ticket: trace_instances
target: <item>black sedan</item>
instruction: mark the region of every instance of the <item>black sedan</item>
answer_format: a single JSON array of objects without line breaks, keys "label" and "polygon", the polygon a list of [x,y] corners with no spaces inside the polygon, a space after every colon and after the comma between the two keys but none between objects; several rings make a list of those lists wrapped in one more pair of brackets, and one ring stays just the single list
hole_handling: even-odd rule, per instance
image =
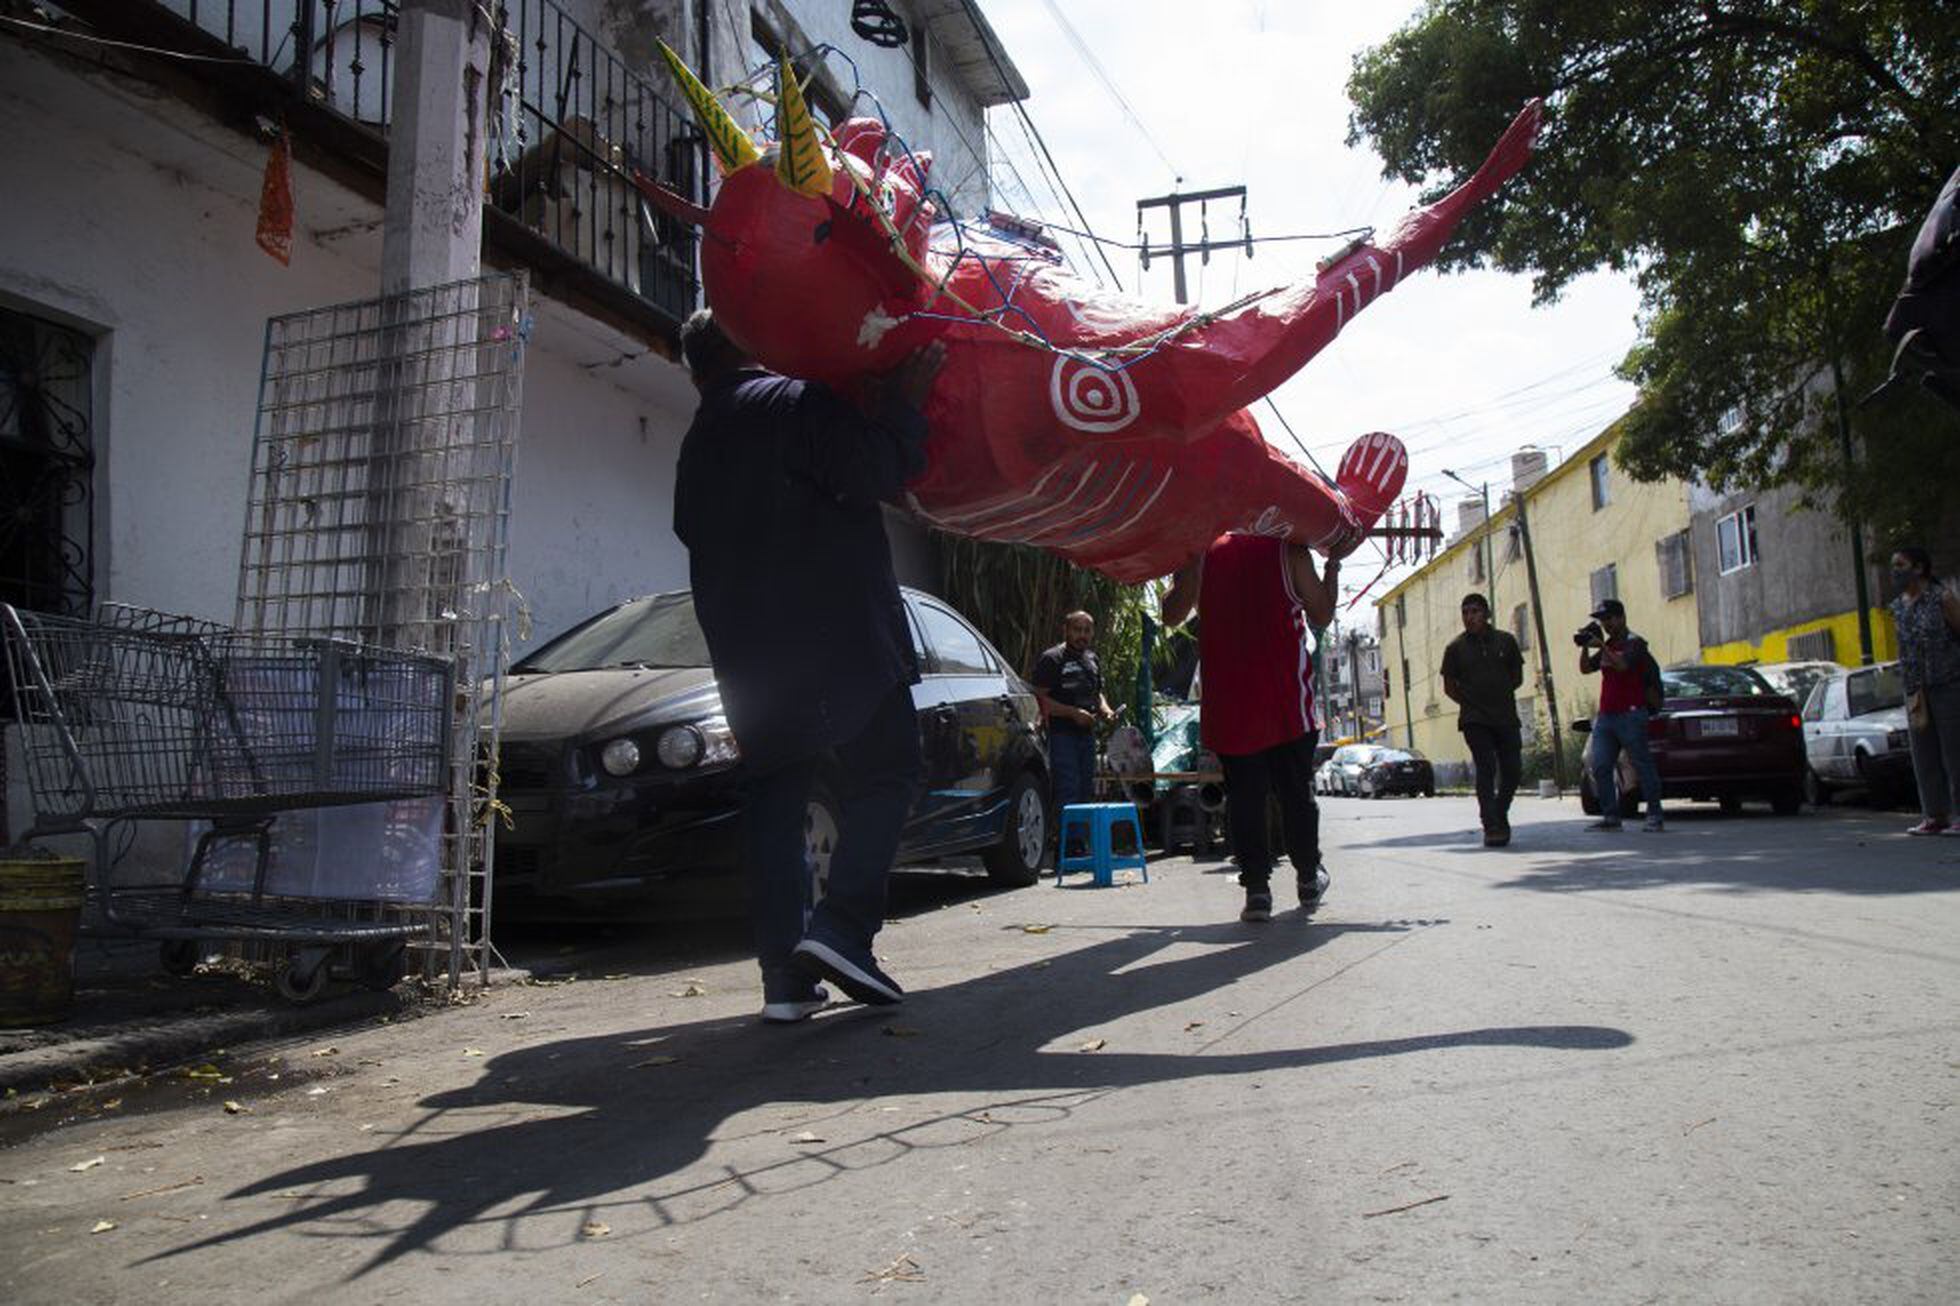
[{"label": "black sedan", "polygon": [[[684,874],[730,872],[739,866],[737,828],[744,778],[739,746],[725,720],[690,594],[684,591],[634,599],[601,613],[546,644],[511,668],[503,699],[498,791],[512,823],[497,831],[494,872],[499,900],[549,912],[555,905],[586,909],[634,897],[659,880]],[[913,691],[927,773],[902,836],[900,860],[917,861],[978,852],[994,881],[1012,886],[1034,883],[1050,827],[1047,769],[1034,694],[964,619],[938,599],[906,589],[904,595],[923,678]],[[820,781],[809,803],[805,832],[819,890],[839,828],[833,791]]]},{"label": "black sedan", "polygon": [[1388,748],[1379,748],[1368,758],[1354,778],[1355,793],[1364,798],[1379,798],[1397,794],[1431,796],[1435,793],[1434,771],[1431,762],[1417,751]]},{"label": "black sedan", "polygon": [[[1746,799],[1766,799],[1780,816],[1797,813],[1802,803],[1805,767],[1804,736],[1796,704],[1750,668],[1724,665],[1691,665],[1666,669],[1662,675],[1665,708],[1648,721],[1648,743],[1657,766],[1665,799],[1713,800],[1732,813]],[[1639,783],[1630,759],[1622,752],[1616,773],[1621,816],[1632,817],[1640,811]],[[1588,814],[1598,815],[1600,805],[1588,768],[1581,775],[1581,807]],[[1577,722],[1574,729],[1587,730],[1591,722]]]}]

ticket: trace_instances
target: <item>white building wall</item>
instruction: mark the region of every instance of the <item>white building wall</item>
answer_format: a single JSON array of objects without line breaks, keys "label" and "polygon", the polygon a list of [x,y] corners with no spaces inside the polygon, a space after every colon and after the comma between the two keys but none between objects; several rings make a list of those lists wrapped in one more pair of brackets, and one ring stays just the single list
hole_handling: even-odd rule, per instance
[{"label": "white building wall", "polygon": [[[931,150],[935,157],[931,182],[949,195],[962,220],[978,220],[989,203],[983,111],[938,46],[928,58],[928,73],[934,96],[930,106],[921,104],[914,92],[914,64],[907,48],[884,49],[861,39],[850,28],[850,5],[832,0],[787,0],[785,5],[814,42],[832,45],[845,52],[856,66],[864,86],[875,91],[890,126],[914,151]],[[829,68],[849,93],[851,70],[841,59],[832,58]],[[877,116],[872,106],[859,105],[858,116]],[[917,28],[917,19],[907,12],[907,23]]]},{"label": "white building wall", "polygon": [[[297,167],[294,184],[299,230],[289,268],[259,251],[254,239],[264,147],[139,84],[92,73],[0,41],[0,174],[11,179],[0,217],[0,304],[83,328],[96,336],[96,596],[221,620],[231,619],[266,318],[375,294],[379,284],[380,209],[311,169]],[[671,532],[674,465],[696,398],[682,367],[538,294],[513,495],[510,566],[541,640],[622,597],[686,585],[686,553]],[[901,520],[892,532],[902,581],[934,585],[932,554],[920,527]]]}]

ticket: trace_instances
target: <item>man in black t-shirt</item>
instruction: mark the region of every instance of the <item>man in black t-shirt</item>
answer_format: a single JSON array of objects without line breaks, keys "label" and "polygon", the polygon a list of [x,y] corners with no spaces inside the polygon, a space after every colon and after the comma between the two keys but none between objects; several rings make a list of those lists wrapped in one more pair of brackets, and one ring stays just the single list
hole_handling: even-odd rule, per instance
[{"label": "man in black t-shirt", "polygon": [[1103,692],[1102,672],[1092,647],[1095,620],[1087,611],[1075,611],[1063,619],[1064,642],[1045,650],[1037,660],[1031,681],[1049,726],[1049,756],[1056,807],[1091,801],[1095,771],[1095,742],[1093,727],[1099,719],[1106,721],[1115,716]]}]

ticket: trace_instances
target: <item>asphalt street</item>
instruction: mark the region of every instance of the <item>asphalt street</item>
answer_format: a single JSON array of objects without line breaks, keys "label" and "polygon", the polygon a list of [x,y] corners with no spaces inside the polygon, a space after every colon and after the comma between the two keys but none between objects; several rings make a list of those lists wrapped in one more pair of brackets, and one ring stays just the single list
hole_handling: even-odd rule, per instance
[{"label": "asphalt street", "polygon": [[1478,1301],[1951,1302],[1960,1273],[1960,839],[1905,839],[1898,813],[1677,813],[1666,833],[1587,834],[1575,803],[1520,798],[1510,850],[1480,848],[1470,799],[1327,800],[1323,836],[1334,884],[1322,913],[1244,926],[1228,867],[1181,858],[1155,863],[1148,884],[993,892],[971,878],[908,875],[879,949],[912,996],[895,1010],[838,1007],[791,1029],[757,1025],[755,985],[732,924],[612,932],[595,952],[564,932],[532,945],[568,972],[431,1016],[233,1051],[67,1120],[16,1121],[0,1152],[0,1296],[10,1302],[1055,1302]]}]

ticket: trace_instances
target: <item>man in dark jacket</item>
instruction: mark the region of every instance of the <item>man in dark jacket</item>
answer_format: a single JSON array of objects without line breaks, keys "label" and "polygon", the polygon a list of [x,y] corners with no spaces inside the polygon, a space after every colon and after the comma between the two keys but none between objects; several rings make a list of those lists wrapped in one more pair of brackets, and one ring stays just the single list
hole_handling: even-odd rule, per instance
[{"label": "man in dark jacket", "polygon": [[1523,682],[1523,662],[1518,642],[1509,633],[1492,627],[1488,600],[1479,592],[1464,597],[1459,608],[1464,631],[1445,648],[1441,669],[1444,693],[1460,707],[1458,724],[1472,757],[1484,842],[1487,847],[1507,846],[1511,832],[1507,815],[1521,776],[1521,727],[1514,694]]},{"label": "man in dark jacket", "polygon": [[[682,446],[675,490],[675,532],[689,549],[693,597],[732,732],[742,751],[748,782],[742,821],[766,1021],[793,1022],[809,1016],[828,999],[816,980],[828,977],[860,1002],[895,1004],[903,990],[877,966],[871,944],[883,920],[888,875],[922,769],[911,686],[920,679],[879,505],[924,467],[922,406],[944,356],[937,344],[912,355],[883,382],[867,415],[825,386],[777,376],[756,366],[703,309],[682,326],[681,347],[702,399]],[[805,811],[820,772],[833,790],[840,821],[822,901],[810,911],[811,875],[806,863]]]}]

